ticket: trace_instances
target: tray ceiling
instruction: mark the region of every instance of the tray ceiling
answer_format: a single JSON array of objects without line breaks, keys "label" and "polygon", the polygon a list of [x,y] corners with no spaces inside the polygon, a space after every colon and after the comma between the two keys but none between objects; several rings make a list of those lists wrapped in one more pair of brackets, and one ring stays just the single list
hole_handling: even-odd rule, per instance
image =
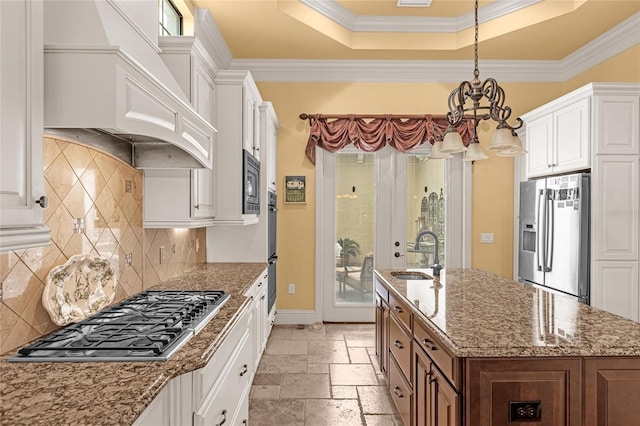
[{"label": "tray ceiling", "polygon": [[[473,1],[459,0],[432,0],[429,7],[399,7],[396,0],[192,0],[193,6],[210,9],[234,59],[307,59],[326,60],[345,59],[378,60],[456,60],[473,58]],[[479,55],[481,59],[514,60],[560,60],[640,11],[640,0],[497,0],[481,1],[479,10],[480,34]],[[416,0],[405,1],[413,4]]]}]

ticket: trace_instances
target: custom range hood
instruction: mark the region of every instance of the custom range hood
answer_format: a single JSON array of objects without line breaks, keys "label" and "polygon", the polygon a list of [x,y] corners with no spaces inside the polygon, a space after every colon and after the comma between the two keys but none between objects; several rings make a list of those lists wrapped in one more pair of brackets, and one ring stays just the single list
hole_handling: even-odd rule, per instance
[{"label": "custom range hood", "polygon": [[45,133],[59,135],[96,146],[113,154],[137,168],[211,168],[215,129],[195,111],[159,54],[158,39],[158,0],[125,1],[121,0],[46,0],[44,4],[44,121]]}]

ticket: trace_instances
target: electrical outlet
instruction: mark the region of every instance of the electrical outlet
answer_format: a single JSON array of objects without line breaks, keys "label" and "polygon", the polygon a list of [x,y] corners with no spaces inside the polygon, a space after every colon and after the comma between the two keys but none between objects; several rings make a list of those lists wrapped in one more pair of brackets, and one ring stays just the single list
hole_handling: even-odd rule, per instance
[{"label": "electrical outlet", "polygon": [[295,294],[295,284],[291,283],[290,282],[288,289],[288,293],[291,294]]},{"label": "electrical outlet", "polygon": [[200,246],[199,238],[196,238],[195,241],[195,249],[196,253],[199,252]]},{"label": "electrical outlet", "polygon": [[159,263],[162,264],[164,263],[165,257],[165,246],[160,246],[159,251]]},{"label": "electrical outlet", "polygon": [[509,422],[537,422],[541,421],[541,401],[509,401]]},{"label": "electrical outlet", "polygon": [[480,242],[483,243],[493,243],[494,241],[494,234],[492,233],[481,233],[480,236]]},{"label": "electrical outlet", "polygon": [[171,248],[172,254],[176,254],[176,244],[174,243],[173,242]]}]

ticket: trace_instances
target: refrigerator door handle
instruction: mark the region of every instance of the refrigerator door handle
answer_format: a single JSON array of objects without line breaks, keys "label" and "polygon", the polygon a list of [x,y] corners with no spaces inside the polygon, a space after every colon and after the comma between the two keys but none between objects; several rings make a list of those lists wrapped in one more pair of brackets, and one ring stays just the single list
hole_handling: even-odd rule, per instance
[{"label": "refrigerator door handle", "polygon": [[537,229],[536,236],[537,234],[536,251],[536,266],[538,271],[542,271],[542,265],[540,259],[542,253],[544,253],[544,244],[545,224],[543,219],[544,211],[541,216],[541,205],[544,209],[545,205],[543,205],[545,189],[539,191],[538,198],[536,217]]},{"label": "refrigerator door handle", "polygon": [[545,272],[552,272],[554,249],[554,241],[555,221],[555,217],[554,202],[553,198],[549,198],[546,200],[547,206],[547,221],[546,225],[547,229],[547,239],[545,255]]}]

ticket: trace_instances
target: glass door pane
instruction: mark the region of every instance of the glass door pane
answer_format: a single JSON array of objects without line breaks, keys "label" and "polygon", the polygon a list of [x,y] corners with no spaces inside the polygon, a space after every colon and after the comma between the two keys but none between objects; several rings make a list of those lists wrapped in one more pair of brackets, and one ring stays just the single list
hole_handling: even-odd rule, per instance
[{"label": "glass door pane", "polygon": [[427,155],[409,154],[406,158],[406,229],[406,268],[424,268],[431,267],[436,261],[437,256],[440,265],[445,265],[445,229],[446,207],[445,198],[447,192],[445,186],[445,160],[428,160]]},{"label": "glass door pane", "polygon": [[335,263],[336,268],[335,281],[335,304],[373,304],[373,280],[375,228],[375,205],[376,199],[375,188],[375,155],[370,153],[338,153],[336,160],[336,182]]}]

